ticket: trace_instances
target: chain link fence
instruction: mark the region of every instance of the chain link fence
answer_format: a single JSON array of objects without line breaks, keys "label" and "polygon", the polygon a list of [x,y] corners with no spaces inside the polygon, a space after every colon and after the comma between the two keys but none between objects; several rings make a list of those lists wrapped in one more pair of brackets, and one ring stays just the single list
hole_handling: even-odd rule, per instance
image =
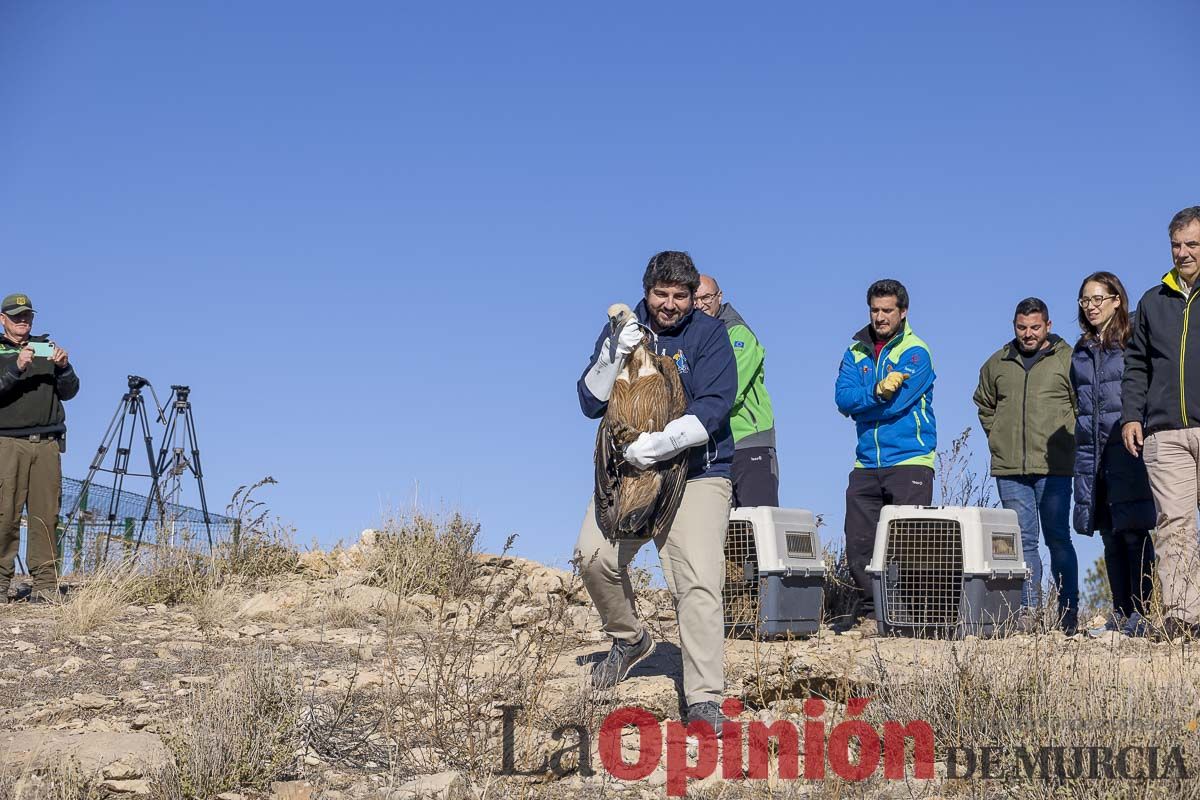
[{"label": "chain link fence", "polygon": [[[141,559],[167,548],[208,554],[210,530],[213,548],[224,542],[236,542],[240,533],[239,520],[209,512],[209,523],[206,527],[203,510],[170,502],[159,503],[143,494],[123,490],[116,498],[112,488],[93,484],[85,489],[82,480],[63,477],[61,509],[57,527],[60,574],[86,573],[105,563],[136,558]],[[21,533],[21,554],[26,552],[27,528],[23,519]],[[78,502],[78,510],[72,522],[68,518]]]}]

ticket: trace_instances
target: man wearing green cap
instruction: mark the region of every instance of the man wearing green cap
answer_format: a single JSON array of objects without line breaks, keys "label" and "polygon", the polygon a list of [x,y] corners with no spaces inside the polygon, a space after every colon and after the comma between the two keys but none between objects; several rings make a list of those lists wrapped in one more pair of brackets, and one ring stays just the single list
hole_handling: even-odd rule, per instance
[{"label": "man wearing green cap", "polygon": [[65,448],[65,412],[62,403],[78,394],[79,380],[69,362],[67,351],[49,342],[48,335],[32,336],[31,330],[35,312],[28,295],[10,294],[0,301],[0,439],[0,588],[9,589],[18,552],[22,512],[26,511],[28,540],[26,558],[32,580],[31,602],[49,602],[58,597],[56,531],[61,499],[61,475],[60,454]]}]

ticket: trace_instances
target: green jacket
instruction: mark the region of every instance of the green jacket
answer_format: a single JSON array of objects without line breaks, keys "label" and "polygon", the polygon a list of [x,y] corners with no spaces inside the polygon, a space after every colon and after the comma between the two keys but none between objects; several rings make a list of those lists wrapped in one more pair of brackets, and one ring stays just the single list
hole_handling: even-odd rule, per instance
[{"label": "green jacket", "polygon": [[992,476],[1041,475],[1070,476],[1074,473],[1076,401],[1070,378],[1071,346],[1058,336],[1051,335],[1049,346],[1040,351],[1029,369],[1025,368],[1015,341],[1008,343],[989,358],[980,369],[979,384],[973,398],[978,408],[979,420],[988,438]]},{"label": "green jacket", "polygon": [[731,413],[730,421],[736,449],[755,447],[775,447],[774,419],[770,397],[765,387],[764,366],[765,350],[746,323],[731,305],[727,303],[720,307],[717,318],[725,324],[733,348],[738,374],[738,387]]}]

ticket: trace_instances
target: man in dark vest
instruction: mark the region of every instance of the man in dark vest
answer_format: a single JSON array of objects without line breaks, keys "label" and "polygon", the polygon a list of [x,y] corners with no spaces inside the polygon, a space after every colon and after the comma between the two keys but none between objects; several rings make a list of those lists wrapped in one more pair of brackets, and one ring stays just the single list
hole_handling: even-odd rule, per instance
[{"label": "man in dark vest", "polygon": [[47,335],[30,335],[35,313],[28,295],[10,294],[0,302],[0,411],[0,588],[9,589],[18,552],[22,512],[27,516],[27,563],[32,579],[31,602],[51,602],[58,597],[56,530],[61,498],[61,453],[65,448],[65,414],[63,403],[78,394],[79,381],[64,349],[50,342]]}]

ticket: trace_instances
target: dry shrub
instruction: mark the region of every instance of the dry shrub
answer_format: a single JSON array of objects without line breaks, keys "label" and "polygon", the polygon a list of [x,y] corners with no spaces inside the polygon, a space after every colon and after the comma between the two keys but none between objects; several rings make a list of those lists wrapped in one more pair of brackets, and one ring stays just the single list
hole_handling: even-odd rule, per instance
[{"label": "dry shrub", "polygon": [[475,545],[481,526],[456,513],[443,521],[419,512],[413,512],[406,516],[389,519],[379,532],[367,566],[372,575],[372,583],[386,588],[403,598],[422,592],[443,598],[457,598],[465,595],[478,571]]},{"label": "dry shrub", "polygon": [[996,507],[999,502],[992,496],[993,484],[985,473],[979,472],[975,466],[973,448],[970,442],[972,430],[969,426],[952,441],[948,448],[936,452],[935,482],[937,493],[934,502],[945,506],[963,506]]},{"label": "dry shrub", "polygon": [[231,588],[224,586],[216,586],[202,592],[191,602],[191,610],[198,626],[201,630],[206,632],[217,629],[237,618],[238,606],[238,598]]},{"label": "dry shrub", "polygon": [[105,794],[82,775],[76,763],[69,760],[54,766],[51,770],[35,772],[21,769],[14,765],[0,766],[0,800],[99,800]]},{"label": "dry shrub", "polygon": [[368,621],[369,615],[342,600],[334,598],[329,598],[318,609],[315,615],[321,626],[327,629],[352,628],[358,628],[364,626]]},{"label": "dry shrub", "polygon": [[89,577],[86,582],[74,588],[56,611],[54,633],[56,637],[83,636],[112,621],[138,594],[141,577],[128,566],[119,564],[104,566]]},{"label": "dry shrub", "polygon": [[235,519],[235,535],[215,553],[221,575],[233,575],[252,580],[256,580],[296,572],[299,564],[299,552],[294,541],[294,530],[270,519],[267,506],[253,495],[264,486],[277,484],[276,480],[268,476],[251,485],[243,485],[236,490],[227,508],[227,515]]},{"label": "dry shrub", "polygon": [[[1200,705],[1200,674],[1192,647],[1157,647],[1144,642],[1126,642],[1113,651],[1039,636],[1032,639],[950,644],[946,657],[916,670],[893,671],[876,660],[878,691],[867,712],[882,720],[924,720],[933,727],[939,751],[951,746],[1008,748],[1009,754],[1024,746],[1036,759],[1039,747],[1068,747],[1067,770],[1071,772],[1069,748],[1159,747],[1163,765],[1171,747],[1181,747],[1185,765],[1200,764],[1200,738],[1195,732]],[[1031,800],[1054,797],[1086,798],[1119,797],[1171,798],[1200,795],[1200,784],[1193,783],[1189,794],[1174,780],[1139,782],[1106,778],[1027,783],[1022,773],[1007,780],[1004,796]],[[1002,783],[976,780],[949,782],[942,793],[993,796]]]},{"label": "dry shrub", "polygon": [[187,699],[180,713],[170,720],[164,740],[175,758],[175,766],[157,778],[156,790],[167,800],[182,800],[186,798],[209,798],[226,791],[267,788],[272,781],[288,778],[294,771],[294,754],[300,740],[297,724],[300,711],[299,675],[294,669],[276,658],[268,648],[258,648],[245,655],[222,684],[201,688]]},{"label": "dry shrub", "polygon": [[[514,591],[521,572],[515,569],[509,577],[501,578],[499,570],[492,572],[481,593],[489,601],[471,604],[470,611],[402,640],[397,625],[389,628],[388,654],[394,691],[388,705],[395,709],[388,737],[404,745],[397,755],[394,771],[397,778],[455,769],[474,775],[491,774],[501,762],[501,715],[498,705],[522,706],[514,749],[518,759],[527,761],[550,740],[541,728],[558,710],[549,708],[549,703],[562,697],[551,690],[550,681],[560,657],[573,645],[565,615],[566,596],[577,587],[568,585],[566,595],[552,594],[548,619],[506,634],[496,630],[503,599]],[[415,653],[416,664],[406,663],[405,655]]]},{"label": "dry shrub", "polygon": [[305,751],[311,751],[331,765],[370,772],[387,770],[392,765],[394,745],[383,733],[391,708],[384,694],[356,686],[359,675],[359,663],[356,658],[355,668],[344,687],[334,693],[318,696],[316,686],[312,687],[302,712],[300,725]]},{"label": "dry shrub", "polygon": [[825,569],[823,585],[823,621],[835,625],[853,623],[859,610],[860,598],[859,588],[852,575],[844,548],[825,549],[824,561]]}]

